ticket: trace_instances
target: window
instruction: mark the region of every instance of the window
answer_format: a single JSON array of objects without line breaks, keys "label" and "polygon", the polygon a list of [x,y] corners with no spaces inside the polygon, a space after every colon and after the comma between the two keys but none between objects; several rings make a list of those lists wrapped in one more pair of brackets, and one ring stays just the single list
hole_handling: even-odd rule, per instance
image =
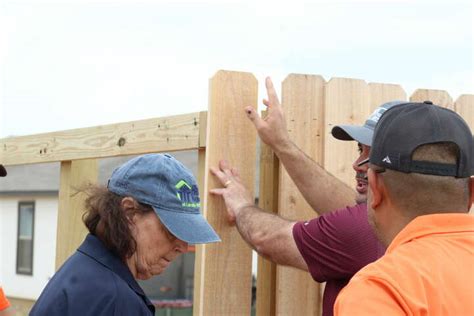
[{"label": "window", "polygon": [[17,248],[17,259],[16,270],[17,274],[33,275],[33,255],[34,233],[34,216],[35,206],[34,202],[19,202],[18,215],[18,225]]}]

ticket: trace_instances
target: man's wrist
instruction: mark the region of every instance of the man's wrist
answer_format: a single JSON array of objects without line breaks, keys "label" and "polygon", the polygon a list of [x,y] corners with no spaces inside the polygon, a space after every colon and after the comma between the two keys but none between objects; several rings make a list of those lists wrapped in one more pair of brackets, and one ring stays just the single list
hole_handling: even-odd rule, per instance
[{"label": "man's wrist", "polygon": [[237,219],[241,214],[246,213],[246,211],[250,210],[255,207],[255,204],[249,202],[249,203],[244,204],[235,209],[234,213],[236,218]]},{"label": "man's wrist", "polygon": [[295,145],[290,139],[286,139],[286,140],[278,142],[277,145],[272,148],[277,156],[279,157],[283,155],[286,155],[292,152],[295,146]]}]

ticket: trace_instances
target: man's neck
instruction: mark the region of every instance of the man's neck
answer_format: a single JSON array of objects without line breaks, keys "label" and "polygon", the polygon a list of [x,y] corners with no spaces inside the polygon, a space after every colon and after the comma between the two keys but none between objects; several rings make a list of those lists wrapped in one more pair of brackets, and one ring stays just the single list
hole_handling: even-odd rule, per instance
[{"label": "man's neck", "polygon": [[397,212],[393,212],[391,217],[388,220],[388,225],[384,228],[380,230],[384,234],[379,234],[379,238],[382,243],[387,248],[395,238],[416,216],[405,216],[401,214],[403,213]]}]

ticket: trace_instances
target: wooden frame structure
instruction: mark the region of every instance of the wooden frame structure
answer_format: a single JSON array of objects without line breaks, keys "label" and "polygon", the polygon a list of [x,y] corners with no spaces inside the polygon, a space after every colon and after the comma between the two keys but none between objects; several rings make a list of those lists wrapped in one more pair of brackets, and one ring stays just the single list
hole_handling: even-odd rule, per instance
[{"label": "wooden frame structure", "polygon": [[[4,166],[61,161],[56,266],[60,266],[82,241],[87,232],[81,222],[83,196],[71,195],[71,189],[85,182],[97,182],[98,158],[155,152],[165,152],[194,149],[199,151],[199,180],[203,204],[203,213],[222,238],[222,243],[196,247],[194,306],[194,315],[249,315],[251,300],[251,250],[243,241],[235,228],[228,225],[225,218],[225,207],[221,199],[209,195],[208,190],[218,185],[208,172],[210,166],[216,166],[219,160],[224,158],[241,171],[241,176],[248,188],[254,188],[257,159],[257,134],[242,111],[246,105],[257,106],[257,81],[251,73],[220,71],[210,80],[209,111],[195,113],[35,135],[0,139],[0,161]],[[341,182],[341,191],[353,186],[353,172],[350,167],[356,155],[354,143],[335,141],[329,132],[334,124],[361,124],[376,106],[391,99],[407,100],[406,94],[399,85],[366,82],[356,79],[334,78],[326,82],[321,76],[291,74],[282,83],[282,104],[286,114],[290,134],[294,142]],[[257,315],[320,315],[321,295],[320,286],[313,281],[308,274],[291,268],[278,266],[259,257],[257,287]],[[262,208],[296,220],[306,219],[317,216],[303,198],[270,149],[262,145],[259,156],[260,172],[259,200]],[[417,101],[429,100],[457,111],[474,131],[474,95],[462,95],[454,102],[446,91],[419,89],[408,100]]]}]

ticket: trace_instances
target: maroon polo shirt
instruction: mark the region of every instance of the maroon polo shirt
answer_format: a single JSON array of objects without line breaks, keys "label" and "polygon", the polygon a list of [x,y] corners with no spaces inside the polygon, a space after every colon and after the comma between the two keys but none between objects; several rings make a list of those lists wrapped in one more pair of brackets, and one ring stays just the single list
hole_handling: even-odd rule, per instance
[{"label": "maroon polo shirt", "polygon": [[314,280],[318,282],[326,282],[323,298],[323,316],[333,315],[333,306],[338,294],[356,272],[365,266],[381,257],[385,253],[385,248],[377,239],[368,221],[366,203],[344,208],[323,215],[309,221],[296,222],[293,229],[293,236],[299,250],[303,257]]}]

